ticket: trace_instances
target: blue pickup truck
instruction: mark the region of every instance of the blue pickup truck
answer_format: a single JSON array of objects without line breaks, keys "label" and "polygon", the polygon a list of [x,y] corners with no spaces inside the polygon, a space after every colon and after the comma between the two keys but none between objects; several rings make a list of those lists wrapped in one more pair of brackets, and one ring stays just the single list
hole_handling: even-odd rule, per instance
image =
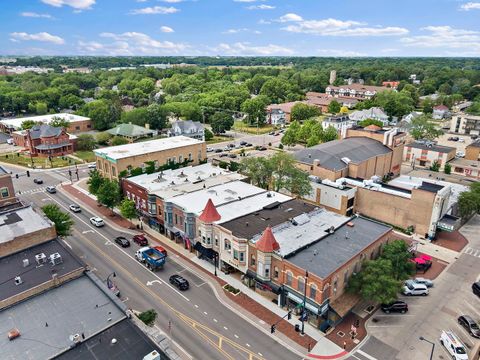
[{"label": "blue pickup truck", "polygon": [[146,267],[153,271],[163,268],[166,261],[166,256],[161,252],[153,247],[142,247],[134,254],[137,260],[145,264]]}]

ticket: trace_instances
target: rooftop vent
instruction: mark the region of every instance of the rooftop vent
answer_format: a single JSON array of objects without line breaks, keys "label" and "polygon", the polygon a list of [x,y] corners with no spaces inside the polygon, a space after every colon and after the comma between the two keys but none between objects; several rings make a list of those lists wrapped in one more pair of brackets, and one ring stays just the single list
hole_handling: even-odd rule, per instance
[{"label": "rooftop vent", "polygon": [[318,251],[316,248],[313,252],[313,254],[315,257],[318,253]]},{"label": "rooftop vent", "polygon": [[15,285],[19,285],[23,283],[23,282],[20,276],[16,276],[14,279]]},{"label": "rooftop vent", "polygon": [[172,179],[171,184],[171,185],[175,185],[175,183]]},{"label": "rooftop vent", "polygon": [[348,157],[345,157],[341,158],[341,161],[348,165],[351,161]]},{"label": "rooftop vent", "polygon": [[353,222],[349,222],[348,221],[347,226],[352,227],[354,227],[354,223]]},{"label": "rooftop vent", "polygon": [[308,158],[311,158],[311,154],[308,154]]},{"label": "rooftop vent", "polygon": [[20,336],[20,333],[18,329],[15,328],[11,330],[8,333],[8,339],[11,341]]},{"label": "rooftop vent", "polygon": [[56,253],[50,254],[49,259],[52,266],[57,265],[63,263],[63,260],[61,256],[57,251]]},{"label": "rooftop vent", "polygon": [[77,344],[81,341],[81,337],[80,334],[76,333],[78,334],[70,335],[70,340],[76,344]]},{"label": "rooftop vent", "polygon": [[115,338],[114,337],[111,341],[111,344],[116,344],[117,343],[117,339]]},{"label": "rooftop vent", "polygon": [[267,196],[268,198],[272,197],[272,196],[271,192],[267,192]]},{"label": "rooftop vent", "polygon": [[38,253],[40,254],[36,254],[35,257],[36,261],[38,265],[42,265],[42,264],[46,263],[47,259],[45,254],[43,253]]},{"label": "rooftop vent", "polygon": [[27,259],[23,259],[23,267],[28,267],[29,265],[29,260]]},{"label": "rooftop vent", "polygon": [[327,233],[332,234],[335,232],[335,228],[336,227],[332,226],[326,230]]}]

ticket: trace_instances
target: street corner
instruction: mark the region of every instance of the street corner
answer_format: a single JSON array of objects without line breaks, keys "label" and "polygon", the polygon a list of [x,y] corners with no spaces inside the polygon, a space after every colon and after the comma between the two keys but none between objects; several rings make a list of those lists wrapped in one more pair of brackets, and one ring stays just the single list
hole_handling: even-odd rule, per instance
[{"label": "street corner", "polygon": [[340,359],[349,354],[349,352],[345,350],[335,354],[327,355],[316,354],[312,352],[308,354],[307,355],[304,359],[304,360],[313,359],[320,359],[325,360],[332,359],[330,360],[336,359]]},{"label": "street corner", "polygon": [[463,250],[467,246],[468,242],[467,238],[461,234],[459,230],[454,231],[450,232],[445,231],[441,231],[437,234],[436,238],[432,243],[450,250],[459,252]]},{"label": "street corner", "polygon": [[[341,356],[344,356],[347,352],[351,351],[361,343],[367,335],[366,323],[373,313],[373,311],[363,318],[352,312],[351,312],[332,330],[326,335],[327,339],[334,343],[344,351]],[[329,359],[327,357],[323,359]]]}]

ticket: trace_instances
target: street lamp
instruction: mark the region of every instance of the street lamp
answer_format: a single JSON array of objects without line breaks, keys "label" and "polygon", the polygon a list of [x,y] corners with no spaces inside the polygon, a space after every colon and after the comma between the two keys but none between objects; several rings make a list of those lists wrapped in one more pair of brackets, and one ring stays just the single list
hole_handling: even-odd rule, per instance
[{"label": "street lamp", "polygon": [[113,273],[109,274],[106,280],[107,286],[109,289],[113,286],[110,285],[112,285],[110,281],[110,278],[111,276],[116,277],[116,273],[115,272],[111,272]]},{"label": "street lamp", "polygon": [[433,358],[434,351],[435,347],[435,343],[430,341],[426,339],[422,336],[421,337],[420,335],[419,340],[424,341],[431,344],[432,346],[430,357],[430,360],[434,359]]},{"label": "street lamp", "polygon": [[306,317],[306,298],[308,279],[308,272],[307,270],[305,276],[304,291],[303,304],[301,320],[302,322],[301,331],[301,335],[304,335],[304,324]]}]

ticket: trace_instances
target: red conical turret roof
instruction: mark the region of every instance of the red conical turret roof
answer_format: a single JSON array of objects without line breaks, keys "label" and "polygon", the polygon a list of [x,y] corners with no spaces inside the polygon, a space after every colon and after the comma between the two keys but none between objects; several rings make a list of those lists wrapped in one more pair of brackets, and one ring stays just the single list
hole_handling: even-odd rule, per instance
[{"label": "red conical turret roof", "polygon": [[200,220],[205,223],[212,223],[221,219],[221,217],[211,199],[209,199],[202,213],[199,217],[199,221]]},{"label": "red conical turret roof", "polygon": [[280,249],[280,246],[276,240],[273,234],[270,226],[268,226],[263,233],[260,239],[256,242],[256,246],[257,250],[258,250],[265,253],[269,253],[274,251]]}]

